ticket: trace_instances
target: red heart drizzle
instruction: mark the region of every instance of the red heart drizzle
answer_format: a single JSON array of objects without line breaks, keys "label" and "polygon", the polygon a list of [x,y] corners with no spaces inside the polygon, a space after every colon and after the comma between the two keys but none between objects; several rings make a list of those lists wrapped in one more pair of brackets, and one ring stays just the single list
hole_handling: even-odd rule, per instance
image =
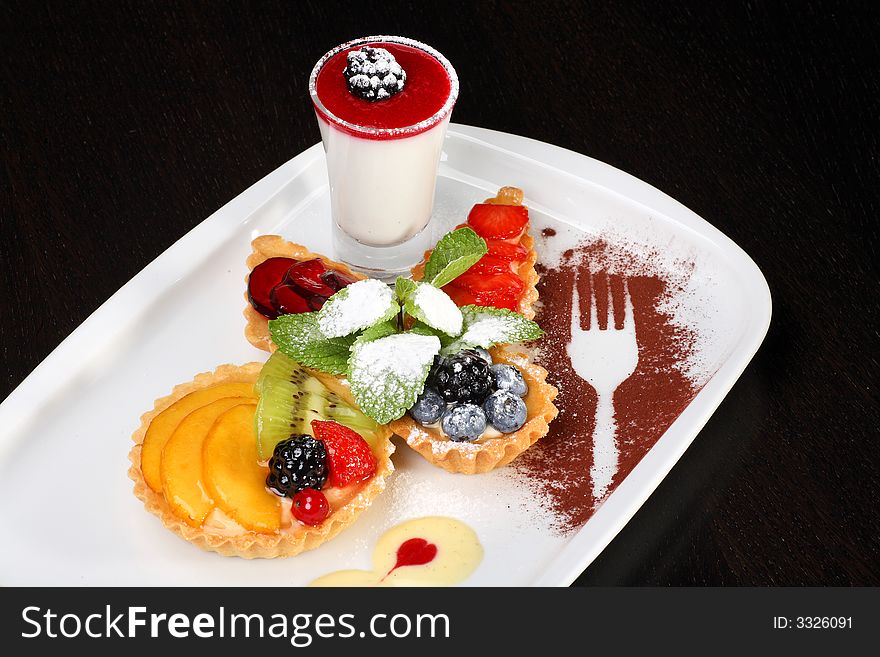
[{"label": "red heart drizzle", "polygon": [[422,538],[411,538],[402,543],[398,549],[396,563],[392,569],[387,572],[386,577],[398,568],[403,566],[422,565],[429,563],[436,557],[438,549],[436,545],[427,541]]}]

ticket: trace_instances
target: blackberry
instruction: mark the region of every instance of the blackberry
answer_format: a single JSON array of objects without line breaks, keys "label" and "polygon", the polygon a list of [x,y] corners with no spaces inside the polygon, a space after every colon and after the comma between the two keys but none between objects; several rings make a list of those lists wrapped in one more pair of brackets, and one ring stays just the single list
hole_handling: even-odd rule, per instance
[{"label": "blackberry", "polygon": [[393,55],[387,49],[365,46],[357,50],[347,53],[347,65],[343,71],[350,93],[364,99],[372,102],[384,100],[403,90],[406,80],[406,74]]},{"label": "blackberry", "polygon": [[269,473],[266,480],[266,486],[280,496],[291,497],[301,490],[308,488],[320,490],[325,483],[328,475],[327,455],[324,443],[308,435],[296,434],[277,444],[269,463]]},{"label": "blackberry", "polygon": [[487,420],[484,411],[476,404],[465,403],[450,407],[443,415],[441,419],[441,428],[450,440],[458,442],[475,440],[485,431]]},{"label": "blackberry", "polygon": [[442,414],[446,409],[446,402],[436,391],[430,388],[426,388],[417,399],[416,403],[409,410],[410,416],[422,425],[431,424],[437,422]]},{"label": "blackberry", "polygon": [[428,384],[439,392],[445,401],[451,403],[472,403],[481,404],[489,394],[493,391],[494,379],[491,374],[488,363],[474,350],[466,349],[446,359],[435,367],[428,380]]},{"label": "blackberry", "polygon": [[518,396],[523,397],[528,393],[528,386],[522,374],[516,367],[505,364],[496,364],[489,367],[494,378],[494,386],[496,390],[506,390]]},{"label": "blackberry", "polygon": [[510,433],[516,431],[522,427],[527,417],[527,408],[524,401],[519,397],[506,390],[498,390],[488,397],[482,407],[488,421],[494,428],[503,433]]}]

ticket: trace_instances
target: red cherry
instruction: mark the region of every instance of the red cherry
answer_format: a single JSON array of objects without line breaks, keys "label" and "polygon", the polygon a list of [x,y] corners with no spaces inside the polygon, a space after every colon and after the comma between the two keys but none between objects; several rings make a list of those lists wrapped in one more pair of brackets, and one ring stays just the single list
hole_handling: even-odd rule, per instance
[{"label": "red cherry", "polygon": [[279,314],[270,298],[273,288],[279,284],[287,271],[296,261],[289,258],[277,257],[268,259],[256,266],[251,272],[248,278],[248,298],[252,306],[260,313],[270,319],[276,318]]},{"label": "red cherry", "polygon": [[308,312],[312,310],[304,299],[293,286],[282,283],[274,287],[270,295],[270,299],[278,315],[293,314]]},{"label": "red cherry", "polygon": [[505,260],[519,262],[524,261],[528,255],[528,250],[520,244],[515,244],[501,240],[491,240],[487,240],[488,256]]},{"label": "red cherry", "polygon": [[294,518],[303,523],[312,526],[318,525],[326,519],[330,512],[329,504],[324,494],[318,490],[307,488],[296,493],[292,499],[292,504],[291,511]]},{"label": "red cherry", "polygon": [[337,291],[355,282],[355,279],[352,278],[335,270],[329,270],[320,276],[321,280],[336,291]]},{"label": "red cherry", "polygon": [[332,296],[335,290],[322,280],[321,275],[328,271],[321,260],[316,258],[311,260],[299,262],[290,267],[284,279],[285,283],[299,289],[301,296],[317,295],[326,298]]}]

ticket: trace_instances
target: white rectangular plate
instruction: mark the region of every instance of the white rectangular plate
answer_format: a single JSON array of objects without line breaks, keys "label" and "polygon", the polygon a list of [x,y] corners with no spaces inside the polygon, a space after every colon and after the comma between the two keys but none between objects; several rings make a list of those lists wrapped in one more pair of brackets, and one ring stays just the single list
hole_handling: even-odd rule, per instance
[{"label": "white rectangular plate", "polygon": [[485,558],[466,585],[565,585],[573,581],[635,513],[689,445],[755,353],[770,323],[769,288],[757,267],[740,248],[698,216],[654,188],[607,165],[575,153],[516,136],[452,124],[438,180],[435,231],[440,233],[462,221],[470,207],[506,184],[525,188],[535,232],[546,226],[592,234],[609,221],[629,232],[661,234],[663,242],[684,245],[712,267],[707,303],[713,305],[717,334],[711,378],[659,441],[576,534],[561,537],[524,510],[535,505],[504,471],[471,477],[448,474],[429,465],[399,441],[390,487],[353,527],[320,548],[294,558],[248,561],[202,552],[164,529],[131,493],[127,457],[140,416],[175,385],[222,364],[264,360],[267,354],[250,346],[243,337],[243,287],[251,238],[277,232],[318,252],[330,253],[329,199],[322,146],[310,148],[251,187],[192,230],[125,285],[76,330],[0,405],[0,523],[3,527],[0,585],[303,585],[328,572],[345,568],[369,568],[372,547],[381,532],[405,519],[426,515],[451,515],[474,527],[485,549]]}]

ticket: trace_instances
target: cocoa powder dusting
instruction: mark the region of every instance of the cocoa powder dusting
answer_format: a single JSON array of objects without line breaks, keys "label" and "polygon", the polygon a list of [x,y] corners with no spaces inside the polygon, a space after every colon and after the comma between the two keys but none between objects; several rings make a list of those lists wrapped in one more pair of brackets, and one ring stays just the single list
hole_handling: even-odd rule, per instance
[{"label": "cocoa powder dusting", "polygon": [[617,470],[607,491],[606,496],[622,481],[694,398],[700,386],[689,379],[678,366],[688,358],[695,334],[690,328],[673,325],[670,317],[658,310],[662,300],[680,291],[669,278],[640,265],[636,257],[618,249],[612,251],[605,241],[593,241],[565,251],[560,264],[553,268],[540,268],[541,281],[538,287],[541,301],[536,320],[545,331],[545,337],[535,345],[540,353],[538,360],[549,370],[548,380],[560,390],[556,402],[559,413],[548,434],[513,464],[517,477],[523,479],[553,512],[556,528],[564,534],[582,527],[603,500],[594,498],[590,470],[593,463],[593,434],[596,424],[597,394],[591,385],[576,373],[566,349],[571,339],[572,295],[577,284],[582,331],[589,329],[592,286],[596,286],[597,319],[601,329],[607,329],[607,291],[609,283],[612,295],[614,325],[623,329],[624,313],[624,279],[627,284],[632,303],[639,357],[636,369],[613,393],[617,445],[619,453]]}]

